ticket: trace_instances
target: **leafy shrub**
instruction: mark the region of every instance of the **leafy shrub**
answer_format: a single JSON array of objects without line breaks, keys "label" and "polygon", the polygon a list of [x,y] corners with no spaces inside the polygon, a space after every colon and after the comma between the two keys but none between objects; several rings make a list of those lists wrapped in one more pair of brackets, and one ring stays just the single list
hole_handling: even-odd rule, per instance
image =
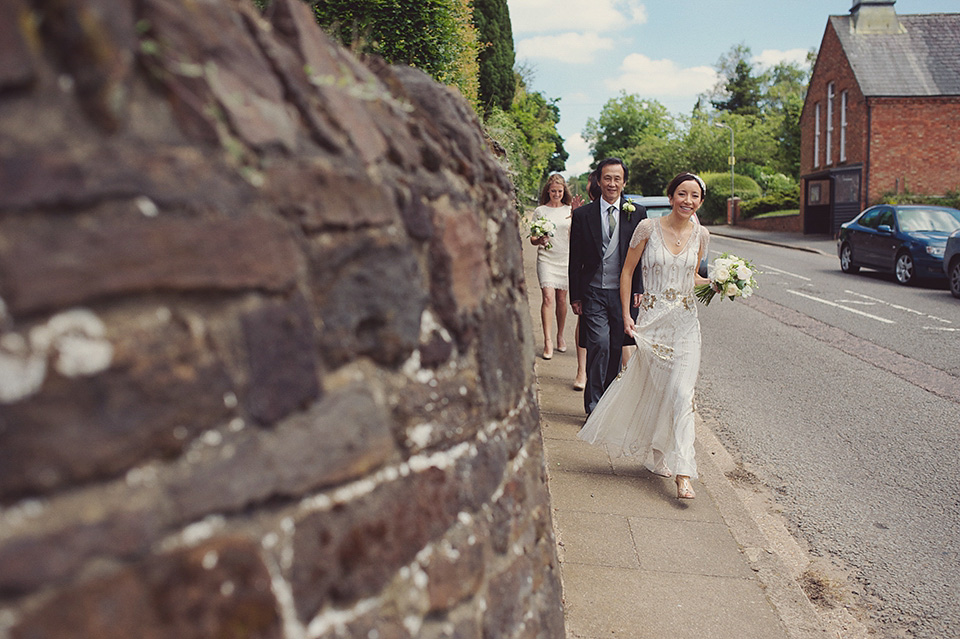
[{"label": "leafy shrub", "polygon": [[773,191],[764,196],[740,203],[740,218],[750,218],[764,213],[788,209],[799,209],[799,186],[794,185],[789,190],[779,191]]},{"label": "leafy shrub", "polygon": [[454,86],[477,108],[478,104],[479,71],[478,58],[480,47],[468,0],[421,0],[417,2],[406,2],[402,0],[316,0],[312,4],[317,22],[330,34],[355,52],[376,54],[393,64],[408,64],[419,68],[442,83]]},{"label": "leafy shrub", "polygon": [[915,204],[943,206],[960,209],[960,186],[956,190],[948,191],[943,196],[916,194],[909,191],[904,191],[900,193],[886,192],[881,195],[879,203],[892,204]]},{"label": "leafy shrub", "polygon": [[[705,182],[707,190],[703,205],[699,214],[700,219],[706,223],[725,223],[727,202],[730,195],[730,173],[705,173],[700,176]],[[734,183],[735,195],[743,201],[758,198],[761,194],[760,186],[750,177],[743,175],[735,174]]]}]

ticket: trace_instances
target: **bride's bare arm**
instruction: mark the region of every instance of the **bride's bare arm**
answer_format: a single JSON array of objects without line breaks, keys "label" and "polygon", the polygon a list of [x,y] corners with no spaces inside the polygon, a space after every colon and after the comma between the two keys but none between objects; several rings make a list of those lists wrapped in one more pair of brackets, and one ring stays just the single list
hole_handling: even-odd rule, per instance
[{"label": "bride's bare arm", "polygon": [[648,240],[641,240],[637,245],[630,248],[627,253],[621,273],[619,290],[624,326],[624,332],[628,335],[632,335],[635,325],[630,313],[632,298],[632,285],[634,272],[639,263],[646,244]]}]

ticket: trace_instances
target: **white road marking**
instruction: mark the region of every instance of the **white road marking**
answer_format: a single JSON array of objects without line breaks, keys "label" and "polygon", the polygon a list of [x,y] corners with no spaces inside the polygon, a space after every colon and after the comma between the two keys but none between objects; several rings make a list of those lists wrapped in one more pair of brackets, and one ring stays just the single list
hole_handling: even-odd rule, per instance
[{"label": "white road marking", "polygon": [[765,272],[771,271],[796,278],[805,281],[812,281],[811,278],[806,277],[782,270],[772,266],[761,264],[759,265],[766,270]]},{"label": "white road marking", "polygon": [[845,292],[871,301],[875,303],[883,304],[895,309],[922,316],[934,321],[937,321],[948,324],[952,324],[953,321],[929,315],[923,312],[888,302],[884,300],[848,290],[845,291]]},{"label": "white road marking", "polygon": [[883,323],[891,324],[895,324],[895,321],[877,316],[833,302],[812,296],[798,291],[787,289],[786,292],[796,295],[850,312],[870,318]]},{"label": "white road marking", "polygon": [[922,328],[925,330],[944,332],[960,332],[960,328],[940,327],[934,327],[926,326]]}]

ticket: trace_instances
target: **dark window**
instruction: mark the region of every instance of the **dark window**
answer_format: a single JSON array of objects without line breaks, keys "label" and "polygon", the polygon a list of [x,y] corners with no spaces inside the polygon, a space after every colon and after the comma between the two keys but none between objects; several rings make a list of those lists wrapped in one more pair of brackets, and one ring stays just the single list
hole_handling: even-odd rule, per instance
[{"label": "dark window", "polygon": [[875,229],[879,226],[879,222],[881,210],[879,209],[872,209],[865,212],[860,218],[859,223],[862,226]]},{"label": "dark window", "polygon": [[886,225],[892,229],[893,229],[895,224],[894,215],[892,209],[883,209],[879,216],[879,220],[877,226]]}]

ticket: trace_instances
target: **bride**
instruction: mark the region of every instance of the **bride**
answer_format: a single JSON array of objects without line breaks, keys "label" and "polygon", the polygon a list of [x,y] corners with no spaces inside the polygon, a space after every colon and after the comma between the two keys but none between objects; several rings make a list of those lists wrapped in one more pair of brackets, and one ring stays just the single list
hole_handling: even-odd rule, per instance
[{"label": "bride", "polygon": [[[699,369],[701,340],[694,286],[710,282],[697,274],[697,267],[707,250],[709,235],[694,216],[704,200],[705,184],[696,174],[682,172],[669,183],[667,193],[672,209],[667,216],[641,221],[633,235],[621,274],[620,287],[625,332],[635,337],[638,348],[626,367],[606,391],[578,435],[581,440],[604,447],[612,456],[639,455],[651,472],[664,477],[676,476],[677,498],[692,499],[696,496],[690,480],[697,477],[695,457],[694,388]],[[644,289],[639,318],[635,324],[629,313],[631,280],[638,263],[642,269]]]}]

